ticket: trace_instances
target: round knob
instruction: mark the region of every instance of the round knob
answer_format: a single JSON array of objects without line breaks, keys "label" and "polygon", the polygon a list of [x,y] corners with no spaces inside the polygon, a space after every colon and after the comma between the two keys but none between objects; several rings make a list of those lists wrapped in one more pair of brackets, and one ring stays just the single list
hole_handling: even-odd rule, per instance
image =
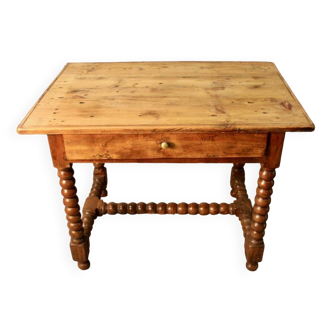
[{"label": "round knob", "polygon": [[166,142],[162,142],[161,144],[161,148],[163,149],[167,149],[169,146],[170,145]]}]

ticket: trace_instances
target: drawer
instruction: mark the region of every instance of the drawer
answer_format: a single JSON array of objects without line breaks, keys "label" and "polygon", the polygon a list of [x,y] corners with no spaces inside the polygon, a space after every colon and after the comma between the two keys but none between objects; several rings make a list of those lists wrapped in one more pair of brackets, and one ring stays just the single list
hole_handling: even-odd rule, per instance
[{"label": "drawer", "polygon": [[[67,159],[71,161],[80,160],[99,160],[124,159],[156,159],[179,158],[217,158],[240,157],[261,157],[265,155],[268,134],[226,133],[211,133],[207,134],[197,133],[169,133],[162,133],[160,134],[143,134],[77,135],[64,135],[63,137],[66,154]],[[167,143],[168,147],[164,150],[161,143]]]}]

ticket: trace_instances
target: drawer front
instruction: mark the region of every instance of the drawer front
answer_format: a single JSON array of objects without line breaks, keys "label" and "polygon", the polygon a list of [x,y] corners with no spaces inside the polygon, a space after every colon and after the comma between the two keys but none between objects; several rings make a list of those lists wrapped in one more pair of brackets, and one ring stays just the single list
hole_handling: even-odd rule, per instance
[{"label": "drawer front", "polygon": [[[240,157],[261,157],[265,155],[268,134],[217,133],[203,134],[184,134],[164,133],[162,134],[136,134],[92,135],[64,135],[63,138],[67,159],[71,161],[80,160],[99,160],[124,159],[156,159],[179,158],[217,158]],[[161,143],[168,143],[164,147],[169,146],[163,149]]]}]

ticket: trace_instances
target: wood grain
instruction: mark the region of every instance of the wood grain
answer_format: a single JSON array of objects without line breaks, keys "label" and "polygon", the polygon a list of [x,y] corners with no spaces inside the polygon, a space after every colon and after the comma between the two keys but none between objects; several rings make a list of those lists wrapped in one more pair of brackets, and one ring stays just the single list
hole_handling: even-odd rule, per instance
[{"label": "wood grain", "polygon": [[[267,62],[147,62],[143,63],[73,63],[66,66],[37,102],[18,127],[19,134],[47,134],[53,163],[58,170],[71,241],[70,246],[73,258],[82,270],[89,269],[89,239],[96,218],[106,214],[181,214],[199,215],[234,214],[240,218],[245,239],[245,249],[248,270],[255,271],[263,257],[264,245],[263,240],[275,176],[275,168],[279,167],[286,131],[314,131],[314,125],[273,63]],[[228,162],[234,164],[231,175],[231,194],[236,200],[232,203],[153,203],[105,203],[100,199],[107,195],[107,173],[104,164],[113,162],[192,163]],[[82,219],[77,196],[72,162],[94,162],[93,185],[84,205]],[[262,164],[253,208],[245,186],[244,163],[257,162]]]},{"label": "wood grain", "polygon": [[267,148],[266,153],[266,159],[264,163],[264,167],[267,168],[277,168],[280,166],[281,158],[283,147],[285,137],[285,133],[270,133],[269,135]]},{"label": "wood grain", "polygon": [[223,131],[262,132],[314,131],[314,125],[286,83],[273,63],[267,62],[143,62],[141,63],[69,63],[55,81],[40,99],[18,127],[19,134],[98,134],[133,133],[176,132],[208,132]]},{"label": "wood grain", "polygon": [[[232,163],[236,162],[247,163],[264,163],[267,157],[250,157],[242,158],[233,157],[229,158],[162,158],[154,159],[156,158],[150,159],[111,159],[103,160],[103,162],[108,163]],[[100,158],[99,160],[75,160],[75,163],[91,163],[91,162],[95,163],[100,162]],[[74,162],[73,160],[70,162]]]},{"label": "wood grain", "polygon": [[[152,159],[183,158],[214,158],[237,157],[262,157],[265,153],[267,141],[267,134],[215,133],[217,134],[150,134],[130,135],[126,134],[122,135],[63,135],[66,157],[70,160],[94,160],[123,159]],[[166,142],[170,145],[167,149],[161,149],[161,143]]]},{"label": "wood grain", "polygon": [[53,163],[53,166],[57,168],[63,168],[70,167],[70,164],[67,159],[65,149],[64,143],[62,135],[48,135],[48,140],[51,154]]}]

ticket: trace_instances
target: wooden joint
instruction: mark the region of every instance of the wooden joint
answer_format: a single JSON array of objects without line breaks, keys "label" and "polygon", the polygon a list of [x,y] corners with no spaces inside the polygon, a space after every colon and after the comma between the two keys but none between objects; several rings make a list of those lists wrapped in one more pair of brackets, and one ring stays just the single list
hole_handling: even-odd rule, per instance
[{"label": "wooden joint", "polygon": [[275,132],[277,133],[270,133],[268,139],[267,147],[266,152],[266,159],[262,165],[266,168],[278,168],[280,165],[282,153],[283,145],[285,137],[285,133],[283,132],[279,132],[281,133]]},{"label": "wooden joint", "polygon": [[84,242],[77,244],[70,242],[70,247],[72,255],[73,260],[79,262],[84,262],[88,261],[89,249],[89,238],[85,236],[84,238]]},{"label": "wooden joint", "polygon": [[71,167],[71,165],[67,158],[64,143],[63,136],[61,135],[48,135],[48,140],[51,154],[53,163],[53,166],[59,169],[61,169]]},{"label": "wooden joint", "polygon": [[87,212],[94,213],[96,214],[97,210],[98,202],[100,199],[98,197],[94,196],[88,196],[86,200],[83,209],[83,213]]},{"label": "wooden joint", "polygon": [[104,168],[104,163],[94,163],[93,182],[93,183],[89,196],[95,196],[99,198],[108,196],[107,195],[107,189],[106,191],[107,183],[107,171],[105,167]]},{"label": "wooden joint", "polygon": [[239,217],[243,214],[247,214],[251,215],[252,213],[252,204],[250,199],[244,199],[240,200],[236,200],[234,201],[235,211],[235,215]]},{"label": "wooden joint", "polygon": [[235,163],[232,168],[231,175],[231,195],[237,199],[234,202],[236,209],[236,214],[241,222],[244,237],[246,237],[248,233],[249,235],[250,229],[252,210],[252,204],[248,196],[245,184],[245,178],[244,163]]}]

